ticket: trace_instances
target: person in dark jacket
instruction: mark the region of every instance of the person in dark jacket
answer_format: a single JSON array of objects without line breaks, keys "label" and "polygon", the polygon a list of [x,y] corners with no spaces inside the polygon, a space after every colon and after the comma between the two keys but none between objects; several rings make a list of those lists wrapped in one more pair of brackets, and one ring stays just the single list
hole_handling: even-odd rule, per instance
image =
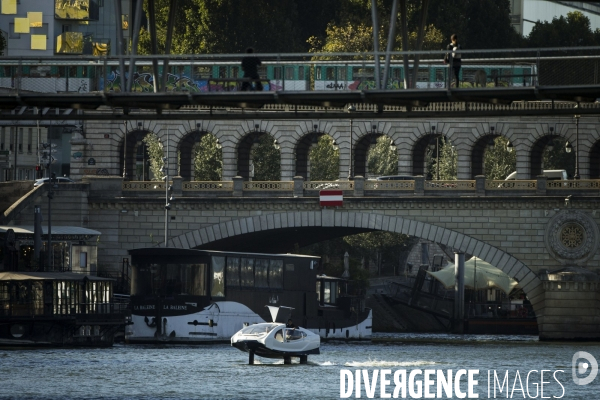
[{"label": "person in dark jacket", "polygon": [[447,50],[450,51],[449,56],[449,63],[453,73],[455,80],[455,87],[458,88],[459,86],[459,77],[461,66],[461,56],[460,52],[461,47],[458,42],[458,38],[457,34],[451,34],[451,43],[447,46]]},{"label": "person in dark jacket", "polygon": [[[261,64],[261,61],[257,57],[250,55],[254,52],[253,48],[249,48],[245,51],[248,55],[242,58],[241,65],[242,69],[244,73],[243,78],[249,78],[255,80],[255,91],[262,91],[263,87],[258,73],[258,68]],[[252,88],[252,82],[243,82],[241,89],[243,92]]]}]

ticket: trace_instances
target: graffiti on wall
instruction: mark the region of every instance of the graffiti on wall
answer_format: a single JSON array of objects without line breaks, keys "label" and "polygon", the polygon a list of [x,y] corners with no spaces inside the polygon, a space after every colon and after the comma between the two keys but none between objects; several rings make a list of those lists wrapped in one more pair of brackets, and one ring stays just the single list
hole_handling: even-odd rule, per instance
[{"label": "graffiti on wall", "polygon": [[[193,93],[215,92],[226,91],[238,91],[241,84],[241,82],[216,78],[212,79],[199,79],[195,80],[185,75],[178,75],[169,73],[167,76],[166,91],[177,92],[181,91]],[[135,73],[132,84],[132,92],[153,92],[153,76],[151,72]],[[107,78],[105,83],[103,78],[100,83],[100,90],[111,92],[120,92],[124,81],[118,71],[114,69]],[[267,80],[263,81],[263,91],[274,91],[281,90],[282,86],[273,83]]]}]

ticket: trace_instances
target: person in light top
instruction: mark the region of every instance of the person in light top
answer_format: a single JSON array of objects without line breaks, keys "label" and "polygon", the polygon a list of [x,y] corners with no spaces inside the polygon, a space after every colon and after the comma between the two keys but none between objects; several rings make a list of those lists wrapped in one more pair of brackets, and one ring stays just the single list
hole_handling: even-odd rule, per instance
[{"label": "person in light top", "polygon": [[451,43],[447,45],[447,50],[451,51],[450,56],[450,66],[455,79],[455,87],[458,88],[459,86],[459,77],[461,66],[461,55],[459,51],[461,50],[461,46],[458,42],[458,38],[457,34],[451,34]]}]

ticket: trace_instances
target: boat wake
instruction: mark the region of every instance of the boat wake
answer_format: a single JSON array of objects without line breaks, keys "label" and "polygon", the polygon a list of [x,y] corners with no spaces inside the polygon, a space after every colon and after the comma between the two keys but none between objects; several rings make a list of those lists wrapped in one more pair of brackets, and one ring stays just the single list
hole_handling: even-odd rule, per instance
[{"label": "boat wake", "polygon": [[351,361],[353,362],[346,362],[344,365],[348,367],[412,367],[428,365],[432,365],[436,364],[436,362],[420,360],[415,361],[395,362],[397,361],[370,360],[369,361],[361,362]]}]

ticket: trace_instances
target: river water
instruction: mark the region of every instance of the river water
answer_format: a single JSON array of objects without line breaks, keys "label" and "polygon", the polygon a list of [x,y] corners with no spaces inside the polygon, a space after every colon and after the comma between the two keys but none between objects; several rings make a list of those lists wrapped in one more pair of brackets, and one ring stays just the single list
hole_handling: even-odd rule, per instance
[{"label": "river water", "polygon": [[[600,399],[600,375],[588,385],[576,385],[572,378],[571,366],[574,353],[584,350],[600,360],[600,343],[555,343],[539,342],[535,337],[434,335],[414,334],[376,334],[375,342],[330,342],[321,344],[321,355],[309,356],[309,364],[283,365],[283,361],[257,358],[255,365],[248,365],[248,355],[226,344],[205,346],[154,346],[117,344],[109,349],[0,349],[0,398],[23,399],[37,398],[84,399],[108,398],[123,399],[340,399],[340,370],[348,370],[355,378],[357,370],[366,370],[370,380],[376,371],[391,370],[390,383],[383,393],[394,394],[393,373],[406,369],[408,378],[411,371],[430,369],[455,372],[460,369],[479,370],[473,392],[481,398],[494,398],[493,383],[494,369],[500,384],[508,373],[508,380],[502,393],[496,385],[496,398],[523,398],[541,398],[540,381],[544,380],[544,398],[560,397],[566,399]],[[467,375],[461,377],[459,390],[467,391]],[[380,398],[381,384],[377,382],[374,398]],[[356,386],[352,385],[352,392],[348,398],[357,398]],[[364,386],[360,386],[362,398],[368,398]],[[488,397],[488,370],[492,381]],[[436,395],[436,382],[428,391]],[[541,380],[539,370],[549,370]],[[413,395],[419,395],[418,386],[413,386]],[[416,371],[415,380],[425,380]],[[349,391],[346,375],[344,390]],[[412,398],[408,387],[406,397]],[[444,391],[440,398],[447,398]],[[451,398],[457,398],[454,391]]]}]

